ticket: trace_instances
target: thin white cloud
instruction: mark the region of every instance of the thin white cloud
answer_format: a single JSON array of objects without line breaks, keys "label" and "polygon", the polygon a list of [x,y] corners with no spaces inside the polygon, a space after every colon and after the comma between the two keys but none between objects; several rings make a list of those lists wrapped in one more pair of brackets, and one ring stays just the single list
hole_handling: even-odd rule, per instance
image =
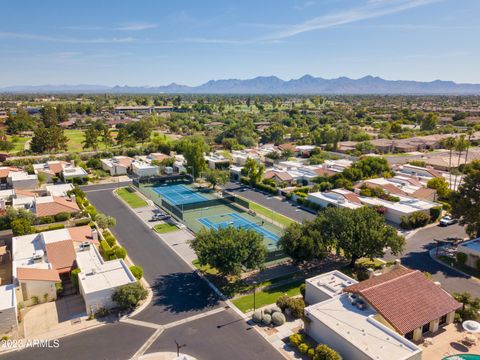
[{"label": "thin white cloud", "polygon": [[397,13],[437,2],[442,0],[369,0],[362,6],[332,13],[311,19],[299,24],[289,26],[280,31],[268,35],[264,39],[276,40],[288,38],[299,34],[325,28],[328,28],[351,23],[363,20],[375,18]]},{"label": "thin white cloud", "polygon": [[312,6],[316,5],[316,1],[310,0],[306,1],[305,1],[294,6],[294,9],[299,10],[303,10]]},{"label": "thin white cloud", "polygon": [[123,31],[139,31],[157,28],[158,26],[157,24],[140,22],[141,23],[129,23],[121,25],[113,29]]},{"label": "thin white cloud", "polygon": [[73,30],[96,31],[100,30],[113,31],[140,31],[157,28],[159,26],[155,23],[141,22],[132,22],[130,23],[124,23],[116,25],[108,26],[84,25],[74,25],[63,27],[66,29]]},{"label": "thin white cloud", "polygon": [[43,41],[47,42],[68,43],[82,43],[91,44],[114,43],[124,43],[133,42],[135,39],[132,37],[96,38],[85,39],[81,38],[59,37],[40,35],[28,33],[4,32],[0,32],[0,38],[7,38],[29,40]]}]

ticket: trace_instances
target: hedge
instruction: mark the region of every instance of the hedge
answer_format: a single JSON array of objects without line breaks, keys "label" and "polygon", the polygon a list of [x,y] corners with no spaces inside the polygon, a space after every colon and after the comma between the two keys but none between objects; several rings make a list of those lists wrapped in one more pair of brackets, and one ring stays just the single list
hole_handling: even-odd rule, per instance
[{"label": "hedge", "polygon": [[105,259],[108,260],[112,259],[112,256],[114,256],[112,249],[105,240],[101,240],[100,242],[100,246]]},{"label": "hedge", "polygon": [[116,239],[108,230],[104,230],[102,234],[104,238],[104,239],[108,244],[111,248],[112,247],[116,245]]},{"label": "hedge", "polygon": [[89,225],[91,220],[88,218],[84,218],[86,219],[81,219],[76,221],[75,224],[75,226],[82,226]]},{"label": "hedge", "polygon": [[257,183],[253,186],[258,189],[264,191],[265,191],[272,194],[276,194],[278,193],[278,189],[275,187],[268,185],[260,183]]},{"label": "hedge", "polygon": [[428,224],[430,220],[430,216],[420,211],[417,211],[407,216],[402,216],[400,226],[404,229],[408,230],[415,229],[422,227]]},{"label": "hedge", "polygon": [[71,280],[72,284],[78,292],[79,288],[78,275],[81,271],[81,269],[80,268],[76,268],[71,271]]},{"label": "hedge", "polygon": [[66,221],[70,219],[71,215],[70,213],[66,212],[63,212],[56,214],[54,217],[57,222]]},{"label": "hedge", "polygon": [[43,227],[39,229],[36,229],[37,234],[38,233],[40,232],[47,231],[56,230],[65,228],[65,225],[63,224],[54,224],[47,227]]}]

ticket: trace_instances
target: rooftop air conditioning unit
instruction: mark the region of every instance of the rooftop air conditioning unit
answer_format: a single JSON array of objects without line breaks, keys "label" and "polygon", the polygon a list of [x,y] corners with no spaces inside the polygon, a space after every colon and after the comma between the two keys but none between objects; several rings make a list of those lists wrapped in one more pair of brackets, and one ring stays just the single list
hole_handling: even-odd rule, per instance
[{"label": "rooftop air conditioning unit", "polygon": [[89,241],[85,241],[81,243],[80,248],[81,251],[87,250],[89,249],[91,244],[90,243]]},{"label": "rooftop air conditioning unit", "polygon": [[44,257],[40,254],[35,254],[34,253],[33,258],[34,263],[42,262],[43,258]]}]

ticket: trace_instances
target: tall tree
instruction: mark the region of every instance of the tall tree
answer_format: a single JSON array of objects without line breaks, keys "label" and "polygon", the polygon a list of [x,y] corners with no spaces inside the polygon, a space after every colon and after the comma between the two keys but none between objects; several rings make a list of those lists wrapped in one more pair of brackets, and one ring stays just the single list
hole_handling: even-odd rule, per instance
[{"label": "tall tree", "polygon": [[450,187],[452,184],[452,159],[453,151],[455,147],[456,141],[454,137],[450,136],[443,140],[443,145],[445,148],[445,149],[449,150],[449,181]]},{"label": "tall tree", "polygon": [[30,131],[34,129],[35,125],[35,121],[24,108],[17,108],[15,113],[9,113],[5,123],[7,127],[7,132],[10,134],[17,134],[24,131]]},{"label": "tall tree", "polygon": [[91,148],[96,151],[98,148],[99,140],[98,138],[100,134],[98,130],[93,126],[89,126],[84,132],[85,137],[83,141],[83,149]]},{"label": "tall tree", "polygon": [[50,152],[54,151],[67,150],[68,138],[64,134],[63,129],[58,126],[45,127],[42,123],[35,129],[34,134],[30,146],[30,148],[33,152],[38,153]]},{"label": "tall tree", "polygon": [[207,169],[205,173],[205,178],[212,186],[213,191],[217,185],[223,185],[227,183],[229,179],[229,171],[227,170],[211,169]]},{"label": "tall tree", "polygon": [[259,162],[252,158],[248,158],[242,170],[242,172],[244,176],[248,177],[249,180],[251,185],[254,185],[260,182],[262,178],[265,169],[264,165],[259,163]]},{"label": "tall tree", "polygon": [[[468,143],[465,139],[465,135],[461,135],[456,141],[455,145],[455,149],[458,153],[457,166],[458,169],[460,167],[461,159],[463,151],[465,151],[468,147]],[[455,176],[454,184],[453,189],[456,190],[457,186],[457,180],[458,176]]]},{"label": "tall tree", "polygon": [[197,234],[196,238],[191,241],[191,246],[197,254],[200,265],[208,265],[215,268],[224,276],[233,275],[239,276],[243,267],[250,269],[257,269],[262,267],[266,257],[267,250],[264,244],[262,235],[252,230],[239,229],[229,226],[225,228],[202,230]]},{"label": "tall tree", "polygon": [[191,136],[183,138],[176,144],[176,148],[179,152],[183,154],[186,160],[187,164],[187,170],[192,173],[192,175],[196,180],[206,168],[206,164],[205,160],[204,155],[208,148],[203,137],[199,136]]},{"label": "tall tree", "polygon": [[452,214],[457,220],[458,218],[461,225],[467,225],[466,230],[471,237],[476,237],[480,236],[480,170],[472,169],[464,179],[463,183],[459,187],[458,191],[452,193],[451,198]]},{"label": "tall tree", "polygon": [[41,110],[41,118],[44,125],[47,128],[54,126],[56,126],[58,122],[58,118],[56,108],[51,105],[45,105]]}]

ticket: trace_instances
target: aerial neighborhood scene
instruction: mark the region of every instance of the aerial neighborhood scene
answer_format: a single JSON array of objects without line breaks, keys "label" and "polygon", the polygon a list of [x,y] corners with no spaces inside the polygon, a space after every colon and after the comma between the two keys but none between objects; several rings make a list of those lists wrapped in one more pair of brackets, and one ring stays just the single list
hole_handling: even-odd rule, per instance
[{"label": "aerial neighborhood scene", "polygon": [[20,0],[3,2],[0,36],[0,360],[84,359],[187,360],[480,360],[480,48],[478,43],[480,2],[475,0],[376,0],[152,1],[47,1]]}]

